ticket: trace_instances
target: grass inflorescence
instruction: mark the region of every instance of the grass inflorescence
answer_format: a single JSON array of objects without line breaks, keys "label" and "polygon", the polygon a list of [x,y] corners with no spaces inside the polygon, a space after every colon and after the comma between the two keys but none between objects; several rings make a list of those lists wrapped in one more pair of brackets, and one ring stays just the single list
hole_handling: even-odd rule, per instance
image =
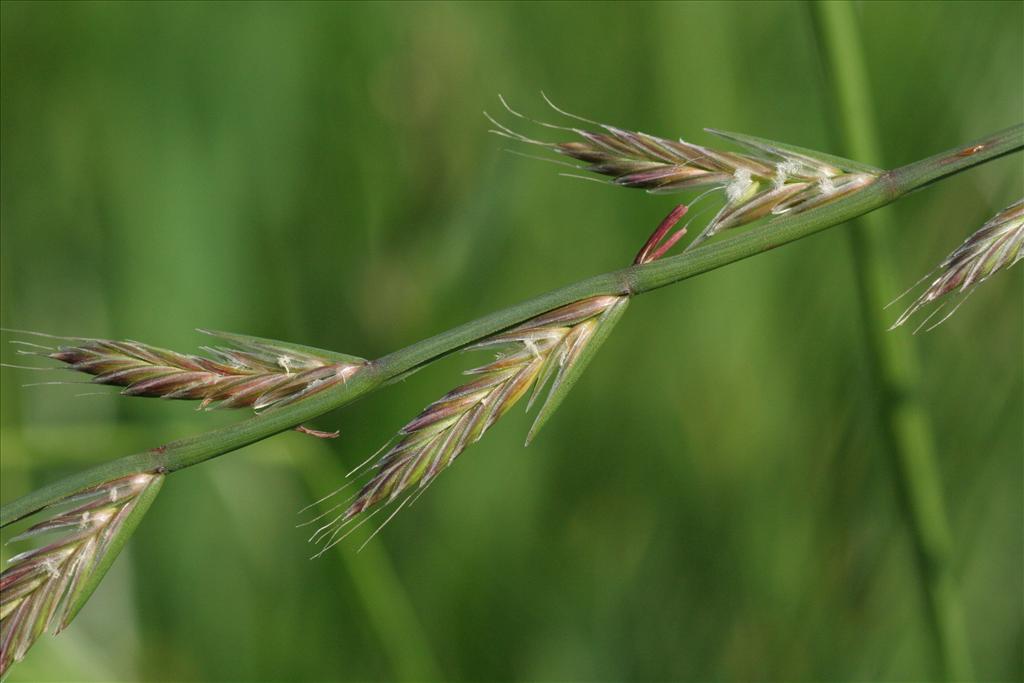
[{"label": "grass inflorescence", "polygon": [[[348,380],[367,364],[362,358],[280,341],[223,332],[199,330],[230,345],[206,346],[202,348],[210,357],[182,353],[134,341],[57,337],[35,333],[23,333],[39,337],[73,343],[51,347],[19,340],[15,342],[32,348],[19,350],[19,354],[46,358],[64,363],[66,368],[92,376],[91,383],[123,387],[121,394],[125,396],[150,397],[172,400],[197,400],[201,410],[228,408],[251,408],[257,412],[284,406]],[[318,437],[337,437],[337,432],[323,432],[300,426],[296,430]]]},{"label": "grass inflorescence", "polygon": [[[940,273],[907,309],[900,316],[891,327],[895,328],[904,324],[920,309],[948,295],[961,295],[960,300],[944,316],[927,328],[932,329],[948,319],[974,290],[977,285],[985,281],[995,273],[1013,266],[1024,257],[1024,198],[1000,211],[969,237],[938,266]],[[915,332],[923,327],[945,307],[944,303],[937,306],[919,325]]]},{"label": "grass inflorescence", "polygon": [[[902,195],[960,171],[1024,148],[1024,126],[1009,128],[984,139],[886,173],[886,183],[875,183],[883,172],[831,156],[737,134],[719,133],[754,149],[756,154],[734,154],[600,125],[601,133],[563,127],[582,139],[566,143],[540,143],[501,127],[503,135],[549,148],[622,185],[660,191],[706,186],[725,193],[726,203],[688,249],[719,231],[771,216],[769,220],[738,235],[656,263],[686,234],[686,226],[669,234],[690,207],[680,204],[665,217],[627,268],[598,275],[495,312],[371,361],[271,340],[212,332],[229,345],[205,349],[210,357],[181,354],[139,343],[75,338],[55,348],[32,344],[27,354],[62,362],[70,369],[92,375],[92,383],[120,386],[126,395],[196,400],[201,408],[249,407],[258,413],[243,422],[88,468],[5,504],[0,510],[3,527],[45,509],[52,516],[26,532],[30,537],[53,529],[70,531],[62,540],[15,557],[3,580],[3,667],[20,658],[43,630],[57,622],[62,629],[80,608],[157,492],[165,474],[186,468],[293,428],[324,436],[301,426],[303,422],[347,404],[457,350],[500,350],[496,360],[467,372],[473,378],[430,404],[372,458],[374,472],[352,499],[337,504],[309,523],[327,519],[311,538],[328,549],[350,533],[345,526],[359,518],[353,529],[394,502],[393,516],[418,495],[522,398],[530,394],[529,408],[548,390],[527,439],[528,443],[561,402],[617,322],[631,298],[807,236],[886,205]],[[67,512],[55,509],[84,494],[89,502]]]},{"label": "grass inflorescence", "polygon": [[5,675],[11,665],[21,660],[40,635],[49,628],[56,635],[69,624],[87,600],[161,487],[164,476],[158,473],[141,473],[109,481],[99,486],[87,488],[63,503],[73,506],[63,511],[56,509],[51,516],[10,540],[15,542],[53,533],[63,533],[62,537],[44,546],[18,554],[8,561],[9,567],[0,574],[0,676]]},{"label": "grass inflorescence", "polygon": [[[549,104],[557,113],[599,130],[537,122],[532,123],[578,136],[579,140],[559,142],[540,141],[523,135],[491,118],[496,128],[493,132],[516,141],[539,146],[579,162],[574,168],[607,177],[611,183],[622,187],[642,189],[652,193],[666,193],[706,187],[725,193],[725,204],[690,244],[690,249],[723,230],[748,224],[763,217],[807,211],[862,189],[876,180],[881,170],[849,160],[747,135],[709,129],[711,133],[749,148],[754,154],[728,152],[694,144],[681,139],[673,140],[590,121],[563,111],[548,100]],[[528,120],[510,107],[501,99],[509,114]]]},{"label": "grass inflorescence", "polygon": [[595,296],[558,308],[470,346],[467,350],[502,350],[491,363],[464,372],[474,379],[452,390],[431,404],[400,430],[393,444],[389,444],[374,465],[376,472],[362,487],[350,503],[336,506],[345,510],[317,530],[310,540],[323,543],[325,550],[342,539],[345,525],[359,514],[405,496],[394,513],[420,493],[471,444],[475,442],[529,392],[528,409],[532,407],[547,386],[548,391],[527,437],[527,445],[560,404],[625,310],[630,298],[623,296]]}]

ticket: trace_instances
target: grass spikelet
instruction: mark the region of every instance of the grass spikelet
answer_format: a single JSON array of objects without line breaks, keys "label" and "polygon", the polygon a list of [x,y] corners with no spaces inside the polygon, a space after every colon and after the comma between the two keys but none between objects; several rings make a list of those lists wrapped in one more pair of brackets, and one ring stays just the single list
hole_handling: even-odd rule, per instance
[{"label": "grass spikelet", "polygon": [[[805,211],[835,200],[870,185],[882,171],[853,161],[751,136],[708,129],[711,133],[748,147],[754,154],[726,152],[690,143],[684,140],[671,140],[607,125],[592,123],[599,131],[530,121],[502,101],[510,114],[535,124],[574,134],[579,140],[560,142],[546,142],[524,136],[491,119],[498,128],[492,132],[517,141],[542,147],[578,162],[577,169],[608,177],[611,184],[658,193],[673,192],[705,187],[723,191],[727,202],[687,248],[692,248],[722,230],[745,225],[766,216]],[[584,120],[564,112],[553,105],[554,110],[579,122]]]},{"label": "grass spikelet", "polygon": [[[949,294],[960,294],[963,298],[944,316],[926,329],[931,330],[949,318],[976,286],[998,271],[1011,267],[1024,256],[1024,198],[1005,208],[990,219],[979,230],[969,237],[938,266],[940,273],[917,299],[903,312],[890,329],[901,326],[921,308]],[[920,324],[915,332],[923,327],[942,310],[944,304],[938,307]]]},{"label": "grass spikelet", "polygon": [[43,356],[65,363],[69,369],[93,375],[92,383],[123,387],[122,395],[199,401],[202,409],[250,407],[257,411],[282,406],[338,383],[346,381],[366,363],[364,359],[283,342],[226,333],[200,330],[231,344],[227,346],[202,347],[210,357],[180,353],[132,341],[90,340],[78,339],[74,345],[61,345],[55,349],[21,351],[22,354]]},{"label": "grass spikelet", "polygon": [[396,442],[375,462],[376,473],[361,489],[343,512],[318,530],[310,540],[325,543],[325,549],[341,540],[345,524],[361,513],[382,504],[390,503],[402,496],[421,492],[471,444],[476,441],[521,399],[529,394],[528,409],[536,402],[545,387],[550,387],[528,436],[528,444],[564,398],[624,311],[629,299],[623,296],[595,296],[542,314],[512,329],[492,336],[474,345],[468,349],[507,349],[488,364],[466,371],[473,379],[451,391],[430,405],[400,430]]},{"label": "grass spikelet", "polygon": [[69,624],[88,599],[145,513],[162,486],[164,474],[141,473],[111,481],[84,491],[64,503],[75,502],[71,509],[57,512],[11,540],[18,541],[56,532],[65,534],[58,540],[15,556],[8,561],[9,567],[0,574],[0,676],[5,675],[11,665],[20,660],[43,632],[49,629],[55,636]]}]

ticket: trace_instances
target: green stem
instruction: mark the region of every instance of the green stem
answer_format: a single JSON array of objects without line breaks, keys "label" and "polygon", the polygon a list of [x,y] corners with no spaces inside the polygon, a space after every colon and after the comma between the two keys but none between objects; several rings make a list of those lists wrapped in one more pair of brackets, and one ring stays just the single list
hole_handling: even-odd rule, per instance
[{"label": "green stem", "polygon": [[549,310],[591,296],[606,294],[635,295],[654,290],[786,244],[872,211],[934,181],[1024,148],[1024,124],[1018,124],[999,133],[883,174],[877,181],[856,193],[806,213],[776,218],[742,233],[677,256],[592,277],[478,319],[405,348],[372,362],[346,382],[289,405],[214,431],[184,439],[103,464],[54,482],[0,508],[0,526],[5,526],[82,489],[120,476],[143,471],[177,471],[256,442],[347,404],[394,379],[483,338]]},{"label": "green stem", "polygon": [[[892,461],[913,544],[928,619],[944,677],[948,680],[967,680],[972,677],[966,626],[951,563],[951,539],[929,417],[919,397],[919,362],[911,335],[888,333],[888,324],[879,314],[897,287],[890,240],[891,230],[884,211],[859,218],[849,234],[860,299],[869,362],[878,397],[876,408],[888,456]],[[870,98],[870,90],[857,17],[849,2],[814,2],[811,7],[828,74],[826,79],[832,88],[834,120],[844,155],[874,163],[882,161]]]}]

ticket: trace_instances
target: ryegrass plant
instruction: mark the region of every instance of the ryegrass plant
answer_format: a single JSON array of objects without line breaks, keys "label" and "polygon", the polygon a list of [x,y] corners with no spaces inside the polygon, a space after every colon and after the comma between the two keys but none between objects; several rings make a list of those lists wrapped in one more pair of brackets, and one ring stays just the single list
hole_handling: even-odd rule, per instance
[{"label": "ryegrass plant", "polygon": [[[0,629],[5,646],[2,672],[23,655],[56,614],[61,628],[73,617],[147,507],[167,475],[287,430],[405,377],[433,361],[460,350],[513,349],[492,362],[468,372],[474,378],[432,404],[402,428],[377,461],[375,472],[351,501],[324,511],[327,522],[312,538],[329,546],[341,539],[342,525],[390,502],[400,505],[421,492],[468,446],[532,388],[531,404],[550,386],[527,440],[531,439],[565,397],[633,297],[786,244],[877,209],[921,187],[1024,147],[1024,124],[888,172],[831,156],[732,133],[725,136],[755,149],[757,156],[725,152],[605,127],[602,134],[571,129],[583,142],[538,143],[583,162],[587,170],[611,176],[617,184],[654,190],[680,190],[703,185],[725,192],[726,203],[682,255],[666,255],[686,232],[686,226],[667,236],[686,211],[686,205],[673,210],[651,235],[629,267],[574,283],[370,361],[279,342],[217,333],[237,348],[215,348],[209,360],[134,343],[82,340],[61,349],[40,349],[38,353],[93,375],[96,382],[125,386],[124,394],[200,400],[200,406],[251,406],[259,412],[243,422],[102,464],[50,484],[1,507],[0,522],[5,527],[42,510],[52,516],[29,529],[30,536],[54,528],[76,530],[59,542],[16,556],[4,577],[4,609]],[[760,219],[760,224],[714,242],[699,244],[723,229],[743,227]],[[92,496],[88,503],[66,513],[56,509],[82,496]],[[128,498],[118,493],[125,482],[138,483]],[[505,134],[527,142],[536,142],[503,128]]]}]

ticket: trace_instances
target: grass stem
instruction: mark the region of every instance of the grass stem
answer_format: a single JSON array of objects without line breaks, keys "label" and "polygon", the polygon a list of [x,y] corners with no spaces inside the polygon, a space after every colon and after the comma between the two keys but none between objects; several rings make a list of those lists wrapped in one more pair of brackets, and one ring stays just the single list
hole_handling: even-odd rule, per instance
[{"label": "grass stem", "polygon": [[[848,233],[857,281],[868,359],[877,395],[876,410],[888,457],[893,461],[896,483],[915,551],[918,576],[942,674],[946,680],[969,680],[972,675],[964,616],[951,562],[952,544],[930,421],[919,395],[919,363],[912,335],[890,333],[882,311],[894,291],[899,291],[890,243],[893,228],[885,211],[859,217]],[[815,28],[827,71],[825,79],[831,89],[833,127],[841,153],[869,163],[882,163],[858,19],[850,2],[816,2],[811,5]]]},{"label": "grass stem", "polygon": [[47,485],[0,508],[0,526],[6,526],[80,490],[128,474],[143,472],[171,472],[195,465],[285,431],[352,402],[371,391],[426,364],[547,311],[587,298],[602,295],[636,295],[664,287],[808,236],[868,213],[928,184],[1024,148],[1024,123],[883,174],[876,182],[858,192],[812,210],[792,216],[783,215],[731,237],[725,238],[679,255],[595,276],[474,320],[373,361],[346,382],[247,420],[102,464]]}]

